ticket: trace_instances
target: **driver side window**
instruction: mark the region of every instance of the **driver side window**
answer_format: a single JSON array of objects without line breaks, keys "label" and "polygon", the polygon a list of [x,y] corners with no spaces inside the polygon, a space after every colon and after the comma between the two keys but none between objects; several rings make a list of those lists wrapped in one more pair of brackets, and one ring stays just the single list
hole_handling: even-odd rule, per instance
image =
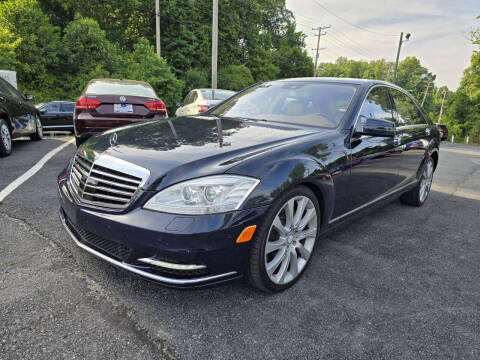
[{"label": "driver side window", "polygon": [[371,90],[364,102],[362,106],[356,126],[356,130],[361,131],[363,130],[363,125],[364,121],[368,118],[383,120],[387,120],[396,123],[393,115],[393,111],[391,102],[388,93],[388,89],[385,87],[376,87]]}]

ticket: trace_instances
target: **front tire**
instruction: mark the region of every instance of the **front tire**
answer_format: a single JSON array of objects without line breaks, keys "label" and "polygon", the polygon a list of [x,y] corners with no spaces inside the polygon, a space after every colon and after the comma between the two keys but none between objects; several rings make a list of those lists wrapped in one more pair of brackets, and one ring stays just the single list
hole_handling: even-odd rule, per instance
[{"label": "front tire", "polygon": [[400,199],[403,203],[408,205],[413,206],[419,207],[423,205],[428,197],[430,191],[431,185],[433,179],[434,165],[433,159],[430,156],[426,161],[422,170],[421,176],[419,181],[416,187],[409,191],[403,194]]},{"label": "front tire", "polygon": [[0,119],[0,156],[7,156],[11,154],[12,148],[12,140],[10,131],[8,126],[5,120],[4,119]]},{"label": "front tire", "polygon": [[272,205],[268,211],[265,221],[259,228],[258,232],[254,238],[250,251],[249,264],[247,270],[247,280],[253,286],[263,291],[270,292],[276,292],[284,290],[293,285],[301,276],[308,264],[319,236],[320,219],[320,207],[317,199],[313,192],[306,186],[299,186],[281,195]]},{"label": "front tire", "polygon": [[30,139],[35,141],[42,140],[43,138],[43,128],[40,119],[37,114],[35,121],[36,126],[35,133],[31,135],[30,134]]}]

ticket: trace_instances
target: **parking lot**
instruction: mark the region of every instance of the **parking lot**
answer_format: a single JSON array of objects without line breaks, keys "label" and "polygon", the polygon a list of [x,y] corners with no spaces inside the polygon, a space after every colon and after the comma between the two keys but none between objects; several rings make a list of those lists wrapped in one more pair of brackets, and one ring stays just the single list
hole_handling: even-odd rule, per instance
[{"label": "parking lot", "polygon": [[[443,143],[440,152],[440,159],[429,199],[422,208],[407,207],[396,201],[361,217],[326,237],[318,246],[308,270],[294,287],[280,294],[268,295],[248,287],[241,282],[200,290],[177,290],[161,287],[114,268],[76,247],[59,222],[55,180],[76,149],[70,144],[49,160],[41,170],[7,196],[0,206],[0,358],[39,359],[74,358],[199,359],[334,359],[409,358],[424,359],[455,358],[480,359],[480,147]],[[28,170],[48,152],[61,145],[65,139],[50,138],[36,143],[25,140],[14,140],[14,151],[10,157],[0,159],[0,191]]]}]

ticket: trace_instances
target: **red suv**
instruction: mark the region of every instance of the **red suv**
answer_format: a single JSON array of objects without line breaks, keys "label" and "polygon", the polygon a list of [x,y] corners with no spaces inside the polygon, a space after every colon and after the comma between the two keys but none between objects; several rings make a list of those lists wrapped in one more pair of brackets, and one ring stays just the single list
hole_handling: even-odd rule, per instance
[{"label": "red suv", "polygon": [[164,102],[159,98],[149,83],[137,81],[118,79],[93,79],[87,85],[76,103],[73,117],[76,142],[77,146],[96,133],[102,132],[113,128],[138,122],[156,120],[168,117]]}]

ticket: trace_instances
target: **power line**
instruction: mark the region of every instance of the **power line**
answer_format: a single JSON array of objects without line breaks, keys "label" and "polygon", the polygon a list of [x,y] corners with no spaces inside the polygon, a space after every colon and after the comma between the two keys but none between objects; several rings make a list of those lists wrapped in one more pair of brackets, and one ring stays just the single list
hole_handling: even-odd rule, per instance
[{"label": "power line", "polygon": [[359,26],[336,14],[323,5],[317,0],[312,0],[313,2],[332,15],[346,23],[360,30],[365,31],[371,33],[375,35],[388,36],[394,36],[396,37],[398,35],[388,34],[378,33],[365,28]]}]

